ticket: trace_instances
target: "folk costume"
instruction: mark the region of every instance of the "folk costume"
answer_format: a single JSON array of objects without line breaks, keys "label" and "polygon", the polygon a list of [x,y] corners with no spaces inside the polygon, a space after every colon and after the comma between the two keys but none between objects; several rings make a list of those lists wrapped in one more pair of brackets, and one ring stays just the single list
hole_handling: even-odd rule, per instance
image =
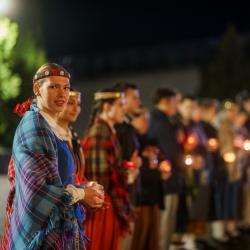
[{"label": "folk costume", "polygon": [[[85,161],[82,147],[81,142],[79,139],[78,135],[71,125],[67,129],[60,127],[62,126],[58,126],[56,129],[57,133],[62,140],[68,145],[68,147],[72,154],[74,162],[75,168],[74,176],[75,178],[75,182],[79,185],[83,185],[85,181],[84,176],[84,169]],[[70,91],[70,96],[77,96],[81,101],[81,93],[76,91]]]},{"label": "folk costume", "polygon": [[[19,250],[24,249],[85,249],[85,237],[82,224],[85,217],[84,209],[82,205],[75,201],[75,197],[65,187],[69,184],[75,187],[74,172],[74,163],[70,152],[66,144],[57,136],[52,128],[54,121],[39,109],[34,101],[29,111],[25,112],[28,107],[21,106],[17,107],[18,111],[25,113],[15,133],[13,145],[12,156],[9,166],[9,179],[11,183],[11,187],[7,202],[6,224],[3,241],[0,250],[13,249]],[[69,74],[56,66],[51,68],[51,64],[41,72],[35,75],[34,81],[53,75],[65,76],[69,78]]]},{"label": "folk costume", "polygon": [[[86,178],[95,181],[104,186],[105,196],[105,201],[109,203],[109,208],[88,214],[86,224],[86,235],[91,241],[88,249],[99,250],[115,250],[119,249],[120,241],[123,232],[124,232],[128,229],[130,210],[128,199],[128,193],[126,189],[127,174],[125,168],[122,166],[121,151],[119,143],[114,132],[107,122],[97,116],[94,122],[89,129],[86,137],[83,141],[83,148],[86,162],[85,167],[85,174]],[[109,93],[112,95],[108,98],[113,98],[114,93]],[[94,98],[98,98],[97,94]],[[99,98],[103,98],[101,94]]]}]

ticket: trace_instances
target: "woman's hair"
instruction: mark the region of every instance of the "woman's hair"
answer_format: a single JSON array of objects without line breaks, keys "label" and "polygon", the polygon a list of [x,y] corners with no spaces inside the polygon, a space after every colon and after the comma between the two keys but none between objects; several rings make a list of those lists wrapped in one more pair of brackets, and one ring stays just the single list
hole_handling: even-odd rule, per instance
[{"label": "woman's hair", "polygon": [[[93,105],[91,114],[89,122],[88,127],[89,128],[93,125],[96,118],[102,113],[104,104],[106,103],[113,104],[118,98],[119,97],[115,97],[111,98],[106,98],[102,99],[102,98],[96,100],[95,98]],[[117,90],[113,88],[105,88],[107,89],[103,89],[99,91],[97,92],[99,93],[117,93]]]}]

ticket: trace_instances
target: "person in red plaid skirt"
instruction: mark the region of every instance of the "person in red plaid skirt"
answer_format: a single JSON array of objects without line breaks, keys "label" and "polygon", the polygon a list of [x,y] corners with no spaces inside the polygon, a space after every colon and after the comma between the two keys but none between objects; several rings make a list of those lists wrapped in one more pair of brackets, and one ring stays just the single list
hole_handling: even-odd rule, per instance
[{"label": "person in red plaid skirt", "polygon": [[85,156],[85,174],[86,178],[96,181],[105,188],[105,202],[109,204],[108,208],[89,214],[86,223],[86,233],[91,242],[86,249],[103,250],[114,250],[119,249],[122,235],[129,230],[129,224],[131,216],[131,210],[128,195],[126,188],[127,182],[127,171],[122,164],[121,149],[115,133],[114,124],[123,122],[124,116],[124,112],[123,108],[124,102],[124,98],[123,94],[112,89],[108,89],[95,93],[93,112],[86,137],[83,141],[83,148]]}]

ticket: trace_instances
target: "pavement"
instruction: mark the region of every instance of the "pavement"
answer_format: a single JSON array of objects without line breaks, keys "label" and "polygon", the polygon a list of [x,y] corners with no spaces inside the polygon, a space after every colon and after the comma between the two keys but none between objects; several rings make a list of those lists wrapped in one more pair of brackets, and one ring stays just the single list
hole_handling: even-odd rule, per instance
[{"label": "pavement", "polygon": [[4,229],[5,215],[5,210],[6,202],[9,190],[9,183],[7,178],[8,177],[4,175],[0,175],[0,241],[1,241],[3,234]]}]

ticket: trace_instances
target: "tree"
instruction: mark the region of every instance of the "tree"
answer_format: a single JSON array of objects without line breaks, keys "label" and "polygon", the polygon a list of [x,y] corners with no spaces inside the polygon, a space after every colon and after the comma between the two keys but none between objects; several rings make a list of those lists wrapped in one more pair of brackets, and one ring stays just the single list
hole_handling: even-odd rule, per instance
[{"label": "tree", "polygon": [[[0,117],[0,134],[1,136],[6,132],[8,123],[6,118],[6,114],[4,111],[9,100],[15,98],[19,95],[20,91],[21,79],[19,75],[13,73],[13,53],[16,43],[18,35],[18,26],[16,23],[12,22],[7,18],[2,17],[0,20],[0,104],[1,108]],[[0,143],[1,144],[2,139]]]},{"label": "tree", "polygon": [[34,74],[39,67],[46,62],[46,54],[41,43],[37,39],[31,32],[22,32],[18,39],[16,48],[15,49],[15,58],[14,56],[15,63],[15,67],[14,67],[16,72],[21,75],[23,82],[21,86],[20,101],[22,101],[32,96],[33,94],[31,86],[32,82],[32,78]]},{"label": "tree", "polygon": [[39,66],[41,66],[46,60],[46,55],[42,45],[38,41],[36,36],[30,32],[24,32],[23,30],[19,36],[18,32],[19,28],[17,24],[6,18],[2,18],[0,21],[0,111],[0,146],[10,147],[13,140],[14,131],[20,119],[12,112],[14,106],[19,102],[25,101],[28,97],[32,97],[32,92],[31,83],[32,77]]},{"label": "tree", "polygon": [[10,99],[18,96],[20,88],[21,81],[20,77],[16,74],[14,74],[12,69],[13,65],[13,59],[12,61],[13,54],[13,50],[17,40],[18,32],[18,27],[16,23],[12,22],[7,18],[0,18],[0,101],[6,101]]},{"label": "tree", "polygon": [[199,95],[203,96],[207,96],[217,98],[234,98],[237,92],[247,87],[249,80],[249,75],[247,72],[248,64],[244,54],[244,49],[236,30],[233,26],[230,26],[223,36],[221,41],[219,44],[214,56],[208,64],[202,70],[202,81]]}]

